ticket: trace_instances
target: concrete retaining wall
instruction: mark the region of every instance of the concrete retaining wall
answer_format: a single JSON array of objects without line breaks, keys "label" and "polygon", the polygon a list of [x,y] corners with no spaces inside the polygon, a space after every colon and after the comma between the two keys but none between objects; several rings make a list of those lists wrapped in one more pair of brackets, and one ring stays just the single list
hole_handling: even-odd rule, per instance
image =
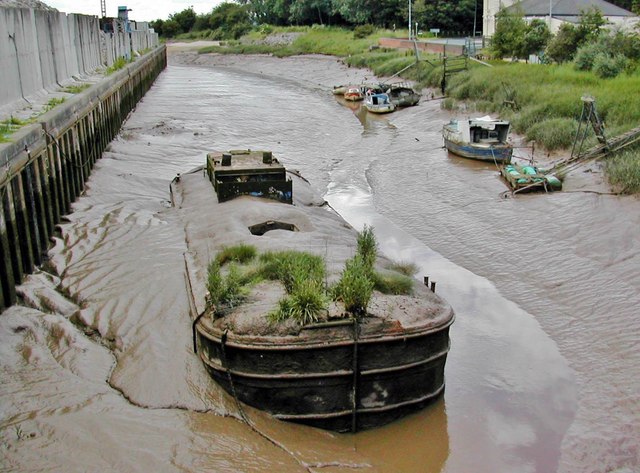
[{"label": "concrete retaining wall", "polygon": [[71,204],[81,193],[95,161],[100,158],[106,146],[117,134],[123,121],[166,66],[166,49],[161,45],[121,70],[41,116],[37,123],[23,128],[11,136],[11,143],[0,143],[0,309],[16,303],[15,285],[42,263],[47,253],[50,238],[60,217],[71,211]]},{"label": "concrete retaining wall", "polygon": [[[437,54],[457,56],[464,54],[464,46],[459,44],[448,44],[440,42],[416,41],[417,48],[422,51]],[[380,38],[378,43],[381,47],[399,49],[414,49],[414,42],[407,39],[393,38]]]},{"label": "concrete retaining wall", "polygon": [[100,31],[98,17],[30,9],[10,8],[0,8],[0,85],[0,107],[16,102],[43,91],[56,89],[75,76],[92,72],[102,66],[112,65],[119,57],[130,59],[135,52],[149,49],[158,45],[158,35],[148,31],[144,32],[107,34]]}]

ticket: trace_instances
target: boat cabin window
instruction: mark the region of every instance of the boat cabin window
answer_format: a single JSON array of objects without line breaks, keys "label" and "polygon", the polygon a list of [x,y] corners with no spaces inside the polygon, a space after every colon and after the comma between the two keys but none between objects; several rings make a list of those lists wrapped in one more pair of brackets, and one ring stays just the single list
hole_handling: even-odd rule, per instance
[{"label": "boat cabin window", "polygon": [[472,141],[476,143],[481,142],[498,142],[500,137],[497,130],[473,129],[471,131],[472,137]]}]

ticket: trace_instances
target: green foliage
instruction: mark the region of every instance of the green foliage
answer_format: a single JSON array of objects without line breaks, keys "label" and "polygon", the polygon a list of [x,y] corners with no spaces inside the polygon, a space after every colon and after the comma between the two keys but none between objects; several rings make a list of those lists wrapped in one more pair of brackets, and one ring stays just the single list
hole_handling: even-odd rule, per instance
[{"label": "green foliage", "polygon": [[226,276],[222,274],[220,265],[216,259],[209,262],[207,280],[207,289],[209,293],[208,305],[216,310],[216,312],[221,312],[226,308],[230,308],[235,306],[245,298],[247,293],[247,283],[239,267],[234,263],[229,264]]},{"label": "green foliage", "polygon": [[368,24],[364,25],[359,25],[354,28],[354,39],[360,39],[365,38],[369,36],[374,33],[375,29],[372,25]]},{"label": "green foliage", "polygon": [[307,324],[317,322],[321,313],[327,309],[329,301],[323,286],[312,280],[307,279],[298,282],[295,286],[294,291],[288,296],[280,300],[278,309],[268,315],[271,321],[276,322],[280,322],[292,318],[301,324]]},{"label": "green foliage", "polygon": [[367,307],[372,295],[374,287],[374,282],[372,278],[371,270],[367,264],[358,253],[352,259],[347,261],[344,269],[338,282],[333,291],[335,299],[343,302],[346,310],[353,315],[360,316],[366,314]]},{"label": "green foliage", "polygon": [[217,254],[216,259],[221,267],[222,266],[229,261],[233,261],[239,263],[247,263],[257,256],[257,251],[256,246],[245,244],[240,244],[236,245],[223,247]]},{"label": "green foliage", "polygon": [[120,57],[115,60],[113,64],[106,69],[105,74],[109,75],[125,67],[130,61],[123,57]]},{"label": "green foliage", "polygon": [[216,32],[216,39],[237,39],[251,30],[251,25],[249,16],[246,7],[234,3],[226,2],[215,7],[209,16],[208,21],[208,27]]},{"label": "green foliage", "polygon": [[592,70],[595,58],[599,54],[606,53],[605,49],[606,47],[601,41],[596,43],[589,43],[582,46],[577,50],[574,61],[575,68],[579,70],[590,71]]},{"label": "green foliage", "polygon": [[375,272],[373,276],[374,288],[379,291],[385,294],[401,295],[403,294],[408,295],[412,293],[414,282],[413,278],[403,274],[391,273],[383,273]]},{"label": "green foliage", "polygon": [[261,273],[264,278],[271,280],[281,280],[287,293],[292,293],[297,283],[301,280],[308,279],[320,284],[324,281],[326,272],[324,260],[319,256],[308,253],[296,251],[279,251],[277,252],[267,252],[260,255],[260,261],[262,265]]},{"label": "green foliage", "polygon": [[609,183],[617,189],[621,194],[636,194],[640,193],[640,148],[636,147],[634,149],[626,150],[607,159],[605,167]]},{"label": "green foliage", "polygon": [[595,56],[593,63],[593,72],[599,77],[603,79],[613,78],[625,70],[629,63],[628,59],[624,55],[620,54],[613,56],[606,53],[600,53]]},{"label": "green foliage", "polygon": [[65,102],[66,98],[52,98],[47,102],[43,108],[43,112],[41,113],[45,113],[51,110],[57,106]]},{"label": "green foliage", "polygon": [[387,266],[388,269],[402,274],[408,276],[414,276],[418,271],[418,267],[414,263],[405,261],[400,261],[398,262],[393,262]]},{"label": "green foliage", "polygon": [[178,26],[178,33],[185,33],[190,31],[193,27],[196,22],[196,14],[192,6],[191,6],[179,12],[169,15],[169,21],[175,22]]},{"label": "green foliage", "polygon": [[363,262],[370,271],[372,271],[377,257],[378,248],[378,244],[375,236],[373,227],[369,226],[365,224],[363,230],[358,233],[357,242],[357,254],[361,257]]},{"label": "green foliage", "polygon": [[596,40],[600,34],[604,26],[607,22],[604,18],[601,11],[597,7],[593,6],[581,12],[580,20],[577,31],[579,39],[579,44],[582,44]]},{"label": "green foliage", "polygon": [[533,140],[539,143],[544,143],[544,147],[548,150],[566,149],[572,145],[577,129],[578,124],[576,120],[568,118],[552,118],[533,124],[527,131],[526,136],[528,140]]},{"label": "green foliage", "polygon": [[568,23],[562,23],[557,34],[549,43],[545,52],[546,56],[556,63],[562,63],[572,60],[579,45],[579,35],[576,27]]},{"label": "green foliage", "polygon": [[538,19],[534,19],[527,25],[524,36],[522,47],[523,57],[527,58],[531,54],[541,55],[545,49],[552,36],[547,24],[545,21]]},{"label": "green foliage", "polygon": [[90,87],[91,87],[91,84],[85,83],[83,84],[73,85],[62,88],[63,92],[69,93],[76,94],[80,93]]},{"label": "green foliage", "polygon": [[[599,115],[606,121],[609,134],[625,132],[640,123],[640,74],[621,74],[611,79],[603,80],[591,72],[578,71],[571,65],[550,65],[506,64],[502,63],[492,68],[474,67],[467,73],[460,73],[451,81],[450,100],[463,100],[478,104],[485,103],[486,109],[500,110],[504,118],[508,112],[515,132],[536,140],[536,146],[551,149],[557,149],[562,146],[571,146],[573,137],[572,130],[580,116],[581,106],[581,96],[588,93],[597,99]],[[503,82],[516,92],[520,109],[516,112],[501,108],[506,95],[502,86]],[[564,119],[557,122],[545,123],[555,119]]]},{"label": "green foliage", "polygon": [[491,53],[493,57],[500,58],[506,57],[517,58],[524,57],[524,39],[527,29],[527,25],[524,20],[522,12],[511,13],[505,9],[501,9],[496,16],[496,29],[491,42]]},{"label": "green foliage", "polygon": [[29,123],[28,121],[24,121],[12,116],[10,118],[2,121],[0,121],[0,142],[5,142],[9,141],[8,136],[23,126]]}]

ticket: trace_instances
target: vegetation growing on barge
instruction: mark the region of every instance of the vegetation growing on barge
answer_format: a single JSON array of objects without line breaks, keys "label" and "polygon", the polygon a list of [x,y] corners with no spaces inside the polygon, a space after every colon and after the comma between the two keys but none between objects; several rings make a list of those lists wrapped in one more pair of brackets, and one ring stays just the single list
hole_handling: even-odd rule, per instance
[{"label": "vegetation growing on barge", "polygon": [[374,290],[393,295],[411,294],[414,282],[406,273],[412,266],[395,264],[389,265],[402,267],[405,274],[392,270],[382,273],[375,270],[378,247],[372,227],[365,226],[363,231],[358,234],[356,255],[346,262],[339,280],[333,285],[328,284],[325,262],[320,256],[298,251],[271,251],[259,254],[254,246],[244,244],[222,248],[209,264],[207,277],[208,307],[216,318],[242,303],[248,295],[252,286],[264,280],[281,282],[286,293],[275,310],[268,314],[269,319],[275,323],[293,319],[302,325],[317,322],[323,313],[327,313],[331,301],[342,302],[348,314],[359,317],[365,315]]}]

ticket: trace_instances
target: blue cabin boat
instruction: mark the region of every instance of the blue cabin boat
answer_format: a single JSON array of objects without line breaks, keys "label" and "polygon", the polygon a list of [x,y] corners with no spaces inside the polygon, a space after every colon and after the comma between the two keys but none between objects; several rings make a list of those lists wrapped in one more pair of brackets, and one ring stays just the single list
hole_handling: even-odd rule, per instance
[{"label": "blue cabin boat", "polygon": [[513,150],[512,145],[507,142],[510,126],[508,121],[492,119],[489,115],[481,118],[453,119],[443,126],[443,135],[445,147],[452,153],[462,157],[501,164],[510,164]]}]

